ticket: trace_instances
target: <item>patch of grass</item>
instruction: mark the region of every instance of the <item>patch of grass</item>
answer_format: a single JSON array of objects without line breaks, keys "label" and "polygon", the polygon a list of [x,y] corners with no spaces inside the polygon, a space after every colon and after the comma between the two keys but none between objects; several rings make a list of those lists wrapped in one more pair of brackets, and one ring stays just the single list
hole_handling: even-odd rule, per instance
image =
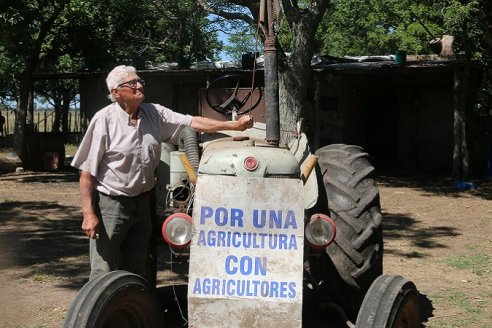
[{"label": "patch of grass", "polygon": [[30,281],[39,282],[45,282],[52,281],[60,278],[60,276],[56,273],[50,270],[50,268],[40,265],[34,265],[30,268],[29,272],[11,276],[16,280],[21,283]]},{"label": "patch of grass", "polygon": [[481,276],[486,273],[490,272],[491,264],[492,266],[491,260],[489,255],[482,253],[471,255],[459,255],[445,259],[446,264],[456,269],[463,270],[467,269],[472,270],[476,274]]},{"label": "patch of grass", "polygon": [[452,316],[436,321],[430,323],[427,327],[441,328],[458,327],[487,327],[482,324],[488,321],[486,317],[487,313],[484,307],[485,304],[471,300],[465,293],[461,291],[452,292],[448,295],[442,295],[431,297],[434,304],[437,307],[444,302],[448,302],[454,305],[460,311]]}]

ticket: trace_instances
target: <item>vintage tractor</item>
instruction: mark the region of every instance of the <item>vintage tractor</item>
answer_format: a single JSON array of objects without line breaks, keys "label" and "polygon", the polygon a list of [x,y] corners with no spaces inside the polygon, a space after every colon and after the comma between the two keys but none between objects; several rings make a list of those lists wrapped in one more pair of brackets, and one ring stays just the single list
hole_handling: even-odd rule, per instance
[{"label": "vintage tractor", "polygon": [[[180,150],[165,152],[169,177],[159,177],[161,186],[165,185],[166,196],[157,201],[163,205],[162,237],[170,247],[174,259],[189,263],[188,282],[188,327],[271,327],[281,325],[287,327],[316,327],[305,314],[311,306],[326,313],[339,313],[348,326],[365,328],[396,327],[420,327],[420,295],[413,283],[400,276],[383,275],[383,237],[379,193],[367,155],[359,146],[332,144],[311,153],[306,136],[299,129],[297,136],[286,145],[279,145],[278,96],[276,77],[276,53],[271,41],[265,48],[265,89],[249,89],[241,87],[241,76],[229,75],[212,82],[202,94],[210,110],[228,120],[255,112],[264,93],[265,124],[257,123],[254,128],[241,133],[198,136],[192,129],[183,129],[180,136]],[[114,271],[90,281],[83,287],[69,308],[63,327],[164,327],[163,314],[152,284],[141,277],[125,271]],[[217,86],[228,81],[232,87],[222,88]],[[326,318],[323,327],[329,325]]]}]

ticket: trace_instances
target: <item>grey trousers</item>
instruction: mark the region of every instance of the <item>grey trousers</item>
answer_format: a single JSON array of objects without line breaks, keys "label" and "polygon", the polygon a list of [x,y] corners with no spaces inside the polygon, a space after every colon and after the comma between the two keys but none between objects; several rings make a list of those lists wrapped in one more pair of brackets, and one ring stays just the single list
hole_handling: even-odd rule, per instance
[{"label": "grey trousers", "polygon": [[151,191],[135,197],[115,196],[110,196],[94,191],[94,198],[96,213],[100,220],[99,239],[90,239],[90,259],[91,267],[90,280],[104,273],[116,270],[126,270],[148,279],[149,246],[152,233],[151,196]]}]

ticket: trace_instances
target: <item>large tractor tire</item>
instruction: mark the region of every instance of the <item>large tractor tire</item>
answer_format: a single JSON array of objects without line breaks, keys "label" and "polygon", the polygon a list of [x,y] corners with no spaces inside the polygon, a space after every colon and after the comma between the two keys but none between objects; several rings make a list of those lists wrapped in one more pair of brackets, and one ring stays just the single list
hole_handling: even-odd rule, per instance
[{"label": "large tractor tire", "polygon": [[114,271],[103,275],[88,282],[79,292],[71,304],[66,316],[63,327],[66,328],[101,328],[105,327],[132,328],[157,328],[164,327],[163,316],[159,303],[155,296],[155,291],[146,280],[139,276],[126,271]]},{"label": "large tractor tire", "polygon": [[350,319],[355,319],[360,306],[367,291],[374,280],[382,274],[383,253],[382,220],[378,188],[372,176],[374,169],[367,159],[368,155],[360,147],[340,144],[334,144],[316,150],[320,171],[318,172],[323,181],[324,189],[320,191],[321,202],[323,191],[326,192],[327,208],[337,227],[336,241],[327,247],[325,252],[316,263],[318,280],[323,281],[321,289],[328,302],[333,302],[343,307]]}]

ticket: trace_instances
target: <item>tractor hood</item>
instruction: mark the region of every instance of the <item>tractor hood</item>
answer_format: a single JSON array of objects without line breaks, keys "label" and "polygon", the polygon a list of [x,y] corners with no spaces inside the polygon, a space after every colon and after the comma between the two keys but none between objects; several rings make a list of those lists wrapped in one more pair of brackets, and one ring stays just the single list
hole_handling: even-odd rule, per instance
[{"label": "tractor hood", "polygon": [[295,157],[288,149],[270,146],[263,140],[246,137],[229,137],[215,140],[205,143],[199,166],[199,174],[224,175],[258,177],[273,177],[296,178],[300,178],[300,170],[298,161]]}]

